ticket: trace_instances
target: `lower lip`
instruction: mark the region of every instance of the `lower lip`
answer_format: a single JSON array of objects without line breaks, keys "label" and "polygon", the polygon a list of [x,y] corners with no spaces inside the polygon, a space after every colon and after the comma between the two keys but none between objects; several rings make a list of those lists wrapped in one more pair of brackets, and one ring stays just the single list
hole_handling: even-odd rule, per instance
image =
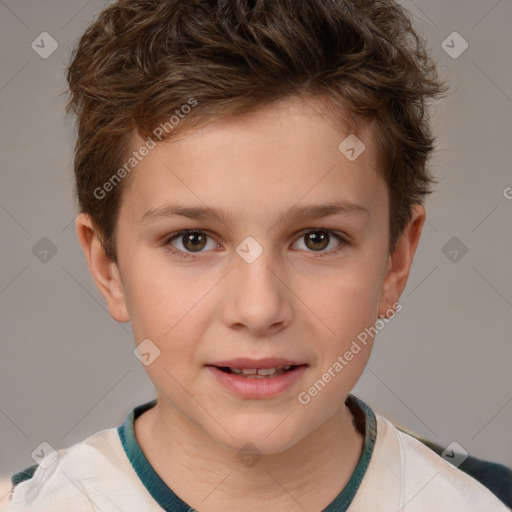
[{"label": "lower lip", "polygon": [[233,393],[243,398],[254,399],[270,398],[278,395],[293,386],[296,381],[301,377],[306,369],[306,365],[301,365],[292,370],[275,377],[254,378],[241,377],[237,375],[225,372],[214,366],[207,366],[207,369],[211,372],[221,385]]}]

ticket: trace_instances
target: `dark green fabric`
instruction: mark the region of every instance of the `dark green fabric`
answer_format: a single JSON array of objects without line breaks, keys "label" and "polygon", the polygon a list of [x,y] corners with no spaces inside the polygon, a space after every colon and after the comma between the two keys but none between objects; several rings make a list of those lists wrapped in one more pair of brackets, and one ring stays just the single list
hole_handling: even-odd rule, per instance
[{"label": "dark green fabric", "polygon": [[349,481],[340,493],[322,512],[345,512],[352,502],[366,472],[372,455],[377,433],[377,427],[375,415],[370,407],[362,401],[353,395],[349,395],[345,403],[350,409],[354,416],[357,429],[364,435],[364,441],[362,453],[359,461]]},{"label": "dark green fabric", "polygon": [[[480,459],[473,456],[469,455],[465,461],[460,464],[459,469],[473,477],[486,487],[508,507],[512,509],[512,470],[504,465]],[[424,438],[414,433],[402,428],[396,427],[403,432],[408,434],[415,438],[431,449],[440,456],[446,448],[434,442]]]},{"label": "dark green fabric", "polygon": [[26,480],[30,479],[33,475],[38,466],[39,465],[35,464],[11,476],[11,480],[13,488],[18,484]]},{"label": "dark green fabric", "polygon": [[134,420],[144,412],[153,407],[156,403],[156,399],[152,401],[136,407],[129,413],[124,423],[118,429],[118,433],[127,456],[132,466],[143,484],[156,502],[166,511],[187,512],[193,509],[184,502],[169,488],[152,467],[142,451],[134,435]]},{"label": "dark green fabric", "polygon": [[[138,416],[152,407],[156,404],[156,400],[137,406],[129,413],[123,425],[117,429],[123,446],[129,460],[141,481],[158,504],[165,510],[169,512],[188,512],[192,509],[172,491],[159,476],[152,467],[142,451],[134,435],[134,421]],[[354,472],[347,484],[336,498],[322,512],[345,512],[350,505],[360,485],[369,464],[375,443],[376,435],[376,418],[370,407],[353,395],[349,395],[345,402],[354,415],[356,426],[364,436],[364,442],[362,454]]]}]

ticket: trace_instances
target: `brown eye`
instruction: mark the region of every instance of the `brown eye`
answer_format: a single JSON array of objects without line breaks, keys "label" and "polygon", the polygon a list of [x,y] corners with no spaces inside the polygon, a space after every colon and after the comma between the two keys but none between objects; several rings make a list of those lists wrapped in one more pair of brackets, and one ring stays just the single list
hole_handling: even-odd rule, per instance
[{"label": "brown eye", "polygon": [[185,249],[194,252],[202,250],[206,244],[206,236],[200,232],[194,232],[190,233],[182,234],[182,242]]},{"label": "brown eye", "polygon": [[[302,233],[297,243],[304,241],[303,242],[307,252],[311,252],[318,253],[318,256],[322,256],[332,254],[336,254],[336,250],[348,244],[348,243],[344,237],[337,233],[327,229],[318,229],[310,229],[307,231]],[[335,247],[328,248],[334,244],[331,243],[335,241],[339,242],[333,246]]]},{"label": "brown eye", "polygon": [[[177,255],[185,257],[189,256],[192,257],[196,254],[200,254],[204,252],[208,249],[215,249],[217,245],[209,234],[203,231],[197,230],[184,230],[170,236],[164,244]],[[206,246],[210,243],[210,247]]]},{"label": "brown eye", "polygon": [[320,251],[324,250],[328,245],[330,240],[330,236],[327,232],[323,231],[312,231],[305,235],[306,246],[312,250],[316,251]]}]

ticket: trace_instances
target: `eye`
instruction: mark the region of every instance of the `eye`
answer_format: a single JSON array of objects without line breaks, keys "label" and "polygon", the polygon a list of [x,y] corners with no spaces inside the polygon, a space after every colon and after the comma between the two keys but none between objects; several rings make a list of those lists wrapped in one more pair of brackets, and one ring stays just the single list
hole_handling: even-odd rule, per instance
[{"label": "eye", "polygon": [[[207,239],[211,237],[206,232],[199,230],[183,230],[170,236],[164,244],[174,253],[183,258],[194,258],[194,253],[200,253],[207,245]],[[210,249],[218,248],[218,244],[212,241]],[[173,244],[177,242],[178,248]],[[179,247],[180,244],[183,248],[183,249]]]},{"label": "eye", "polygon": [[[306,248],[309,252],[319,253],[318,256],[322,256],[330,254],[337,254],[336,248],[337,249],[348,243],[346,239],[336,232],[327,229],[315,228],[301,233],[299,240],[304,240]],[[333,238],[337,240],[338,242],[334,249],[325,250],[330,244]]]}]

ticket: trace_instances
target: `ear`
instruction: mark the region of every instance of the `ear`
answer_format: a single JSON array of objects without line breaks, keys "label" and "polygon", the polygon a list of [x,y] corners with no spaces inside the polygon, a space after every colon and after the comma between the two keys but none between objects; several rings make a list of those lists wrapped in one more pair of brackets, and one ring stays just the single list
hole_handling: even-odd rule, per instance
[{"label": "ear", "polygon": [[88,215],[80,212],[75,221],[77,235],[85,255],[89,269],[94,279],[99,290],[106,302],[111,315],[117,322],[126,322],[130,320],[126,305],[125,296],[118,265],[108,257],[102,245],[96,229]]},{"label": "ear", "polygon": [[413,260],[419,241],[426,216],[424,207],[420,205],[413,205],[412,210],[412,217],[399,239],[393,252],[389,257],[387,272],[382,285],[379,307],[379,316],[384,317],[389,316],[394,304],[397,304],[402,293],[406,286]]}]

